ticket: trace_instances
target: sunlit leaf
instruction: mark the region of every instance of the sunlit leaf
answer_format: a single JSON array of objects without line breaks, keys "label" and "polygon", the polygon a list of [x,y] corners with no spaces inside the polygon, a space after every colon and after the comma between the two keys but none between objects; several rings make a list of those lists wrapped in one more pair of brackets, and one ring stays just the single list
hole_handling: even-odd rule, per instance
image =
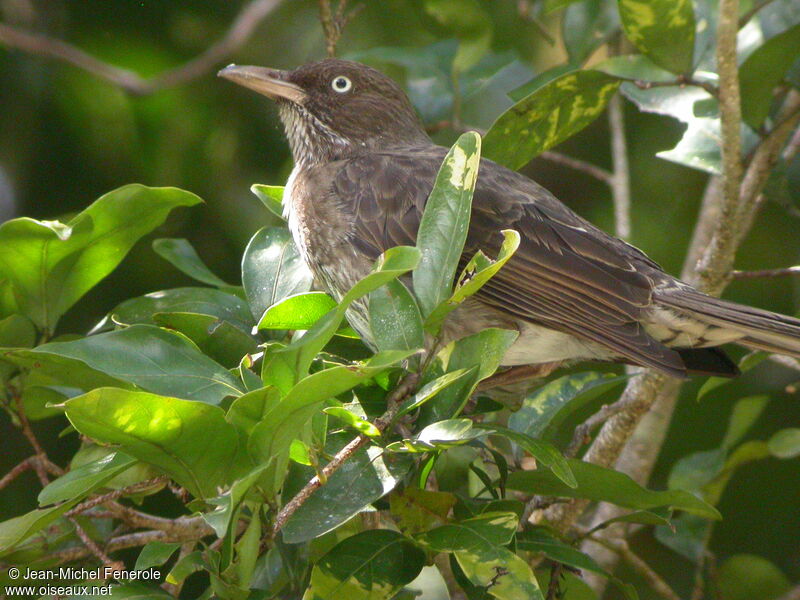
[{"label": "sunlit leaf", "polygon": [[677,73],[687,73],[692,70],[695,30],[694,8],[691,0],[618,0],[619,11],[624,31],[629,40],[642,52],[660,66]]},{"label": "sunlit leaf", "polygon": [[203,353],[228,368],[233,368],[239,364],[243,356],[258,352],[258,343],[250,334],[229,322],[209,315],[184,312],[171,312],[154,314],[154,321],[161,326],[181,333],[194,342]]},{"label": "sunlit leaf", "polygon": [[284,187],[259,184],[253,184],[250,189],[273,215],[284,221],[282,201],[284,194]]},{"label": "sunlit leaf", "polygon": [[258,329],[299,330],[308,330],[323,316],[336,307],[336,303],[330,296],[323,292],[307,292],[288,296],[267,308],[258,324]]},{"label": "sunlit leaf", "polygon": [[130,468],[136,463],[135,459],[121,452],[113,452],[100,459],[86,464],[73,469],[51,482],[39,493],[38,500],[40,505],[46,505],[69,500],[80,499],[86,496],[93,490]]},{"label": "sunlit leaf", "polygon": [[379,350],[414,350],[424,347],[424,333],[420,310],[414,298],[402,282],[396,280],[390,282],[374,291],[369,295],[369,319],[374,343]]},{"label": "sunlit leaf", "polygon": [[229,288],[233,287],[218,277],[204,264],[193,247],[186,239],[170,238],[162,238],[153,241],[152,247],[155,252],[185,274],[194,279],[212,286],[222,288]]},{"label": "sunlit leaf", "polygon": [[777,431],[768,441],[768,447],[771,454],[777,458],[784,459],[788,459],[796,457],[800,455],[800,428],[788,428]]}]

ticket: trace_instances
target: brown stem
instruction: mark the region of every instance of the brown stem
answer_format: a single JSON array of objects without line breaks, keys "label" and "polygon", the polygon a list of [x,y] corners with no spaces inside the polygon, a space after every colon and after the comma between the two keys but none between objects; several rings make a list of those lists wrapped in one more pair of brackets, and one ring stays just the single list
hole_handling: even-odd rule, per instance
[{"label": "brown stem", "polygon": [[192,81],[210,72],[223,60],[245,44],[260,23],[280,4],[281,0],[254,0],[244,6],[221,39],[216,42],[195,58],[175,68],[167,70],[154,77],[147,79],[131,71],[104,62],[78,48],[65,42],[40,35],[17,30],[5,24],[0,23],[0,42],[8,47],[43,56],[68,63],[122,88],[132,94],[145,95]]},{"label": "brown stem", "polygon": [[[280,511],[276,517],[272,530],[272,538],[276,536],[296,510],[334,473],[362,447],[370,441],[368,436],[359,435],[338,452],[321,470],[319,475],[315,475]],[[387,411],[375,421],[374,425],[382,432],[388,427],[396,415],[401,402],[413,392],[417,386],[420,376],[414,372],[407,375],[387,397]]]},{"label": "brown stem", "polygon": [[39,458],[36,456],[31,456],[22,461],[14,467],[4,476],[0,480],[0,491],[8,485],[20,475],[25,472],[33,468],[34,464]]},{"label": "brown stem", "polygon": [[77,505],[66,513],[67,517],[80,514],[97,506],[115,500],[119,498],[153,486],[168,480],[167,476],[159,476],[149,480],[141,482],[91,498]]},{"label": "brown stem", "polygon": [[[105,546],[105,552],[110,553],[127,548],[143,546],[149,543],[157,541],[164,542],[182,542],[196,540],[204,537],[195,530],[184,532],[180,534],[170,534],[164,531],[156,530],[131,533],[112,538]],[[83,545],[63,551],[46,554],[42,559],[57,564],[75,561],[91,555],[91,551]]]},{"label": "brown stem", "polygon": [[613,174],[607,170],[582,160],[574,158],[558,152],[550,151],[546,151],[539,154],[540,158],[580,171],[611,186],[613,183]]},{"label": "brown stem", "polygon": [[78,522],[75,518],[68,518],[75,528],[76,533],[81,540],[83,544],[89,552],[100,560],[103,565],[118,570],[124,569],[124,563],[112,561],[112,560],[91,538]]}]

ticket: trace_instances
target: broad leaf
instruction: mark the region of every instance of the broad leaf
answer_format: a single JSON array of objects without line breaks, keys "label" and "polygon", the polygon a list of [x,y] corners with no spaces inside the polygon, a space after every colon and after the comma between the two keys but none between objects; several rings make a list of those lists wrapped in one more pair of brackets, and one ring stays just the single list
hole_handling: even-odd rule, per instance
[{"label": "broad leaf", "polygon": [[783,572],[774,564],[766,558],[751,554],[735,554],[723,562],[720,566],[717,574],[719,590],[722,598],[726,600],[753,600],[757,598],[765,600],[776,600],[788,593],[791,599],[792,584]]},{"label": "broad leaf", "polygon": [[562,563],[575,568],[590,571],[605,576],[609,575],[593,558],[559,539],[545,527],[533,527],[517,534],[516,538],[516,545],[521,550],[541,553],[551,560]]},{"label": "broad leaf", "polygon": [[102,458],[72,469],[57,479],[48,484],[39,494],[38,499],[40,505],[45,505],[84,498],[92,491],[130,468],[136,463],[135,459],[121,452],[113,452]]},{"label": "broad leaf", "polygon": [[162,238],[153,241],[152,247],[155,252],[189,277],[212,286],[222,288],[229,288],[233,287],[215,275],[203,262],[188,240],[177,238]]},{"label": "broad leaf", "polygon": [[284,187],[259,184],[253,184],[250,189],[273,215],[284,221],[283,210],[283,205]]},{"label": "broad leaf", "polygon": [[223,412],[220,408],[203,403],[113,388],[100,388],[65,403],[67,418],[78,431],[99,442],[119,445],[127,454],[158,467],[198,498],[215,497],[218,487],[235,478],[237,474],[248,468],[248,463],[235,428],[225,420]]},{"label": "broad leaf", "polygon": [[419,302],[423,317],[427,317],[440,303],[450,297],[457,266],[462,253],[468,230],[474,189],[479,170],[481,151],[481,138],[477,133],[467,132],[460,137],[447,154],[441,166],[423,214],[417,236],[417,247],[420,252],[420,261],[413,273],[414,292]]},{"label": "broad leaf", "polygon": [[160,566],[167,562],[174,553],[181,545],[179,542],[151,542],[144,546],[138,556],[134,568],[136,570],[145,570],[153,567]]},{"label": "broad leaf", "polygon": [[49,508],[37,509],[22,515],[0,522],[0,557],[18,545],[30,536],[48,526],[71,508],[77,504],[80,498],[78,498]]},{"label": "broad leaf", "polygon": [[389,530],[368,530],[344,539],[317,562],[312,570],[310,586],[302,600],[339,600],[343,598],[350,600],[390,600],[404,586],[416,578],[425,563],[425,553],[410,540],[399,533]]},{"label": "broad leaf", "polygon": [[659,65],[676,73],[690,73],[693,66],[695,27],[694,10],[691,0],[618,0],[619,11],[624,31],[629,40],[643,53]]},{"label": "broad leaf", "polygon": [[412,439],[407,439],[389,444],[386,449],[393,452],[410,452],[415,453],[441,450],[465,444],[485,434],[479,430],[474,428],[471,419],[461,418],[463,419],[450,419],[434,423],[424,428]]},{"label": "broad leaf", "polygon": [[389,497],[391,514],[398,521],[398,525],[403,532],[407,534],[420,533],[445,523],[449,513],[457,501],[456,496],[450,493],[425,490],[413,487],[408,487],[400,493],[394,492]]},{"label": "broad leaf", "polygon": [[237,366],[245,355],[257,353],[258,349],[257,341],[242,329],[228,322],[209,315],[184,312],[154,314],[154,322],[168,329],[180,332],[196,344],[203,353],[228,368],[233,368]]},{"label": "broad leaf", "polygon": [[595,119],[602,111],[620,84],[616,78],[598,71],[582,70],[567,73],[541,87],[515,104],[496,120],[484,138],[484,156],[513,169],[519,169],[540,153],[556,145],[580,131]]},{"label": "broad leaf", "polygon": [[411,397],[402,403],[397,413],[398,418],[419,408],[425,403],[433,398],[435,395],[461,378],[470,374],[477,370],[477,366],[467,369],[461,369],[447,373],[427,383],[417,392]]},{"label": "broad leaf", "polygon": [[620,28],[619,15],[615,0],[583,0],[567,7],[562,19],[562,34],[571,65],[576,66],[583,64],[595,50],[608,41]]},{"label": "broad leaf", "polygon": [[782,459],[787,459],[794,458],[800,455],[800,428],[788,428],[777,431],[768,441],[768,447],[771,454],[777,458]]},{"label": "broad leaf", "polygon": [[[359,450],[332,475],[323,486],[314,492],[292,516],[282,530],[283,540],[289,543],[300,543],[316,538],[337,527],[392,490],[407,473],[412,462],[405,457],[385,454],[379,446],[370,446]],[[340,433],[329,436],[325,450],[328,455],[333,456],[353,439],[351,435]],[[298,479],[304,485],[315,473],[310,468],[301,468],[305,476]],[[288,502],[295,490],[286,490],[283,502]]]},{"label": "broad leaf", "polygon": [[260,476],[267,468],[269,464],[262,464],[249,472],[243,477],[233,482],[230,489],[215,498],[208,499],[207,503],[218,506],[213,512],[203,514],[204,519],[212,528],[220,539],[229,533],[229,529],[239,507],[244,500],[247,493],[258,480]]},{"label": "broad leaf", "polygon": [[100,334],[68,342],[53,342],[25,352],[30,356],[45,361],[52,356],[80,361],[92,369],[112,377],[126,381],[151,392],[215,404],[219,404],[225,396],[240,396],[243,392],[242,383],[221,365],[200,352],[196,346],[184,337],[150,325],[134,325],[125,329]]},{"label": "broad leaf", "polygon": [[423,326],[420,311],[415,299],[401,281],[396,280],[390,282],[374,291],[369,295],[369,318],[373,341],[379,350],[414,350],[423,348],[425,344]]},{"label": "broad leaf", "polygon": [[242,280],[246,296],[255,319],[260,319],[266,309],[288,296],[309,291],[313,278],[296,247],[289,231],[284,227],[261,228],[251,239],[242,258]]},{"label": "broad leaf", "polygon": [[306,292],[287,297],[267,308],[258,324],[258,329],[297,330],[308,330],[323,316],[336,307],[336,303],[330,296],[323,292]]},{"label": "broad leaf", "polygon": [[106,194],[65,224],[54,221],[39,221],[28,218],[13,219],[0,225],[0,279],[10,283],[16,301],[22,312],[40,328],[52,332],[61,315],[117,266],[137,241],[162,223],[173,208],[193,205],[202,201],[194,194],[175,188],[153,188],[135,184],[122,187]]},{"label": "broad leaf", "polygon": [[647,509],[664,506],[668,506],[710,519],[720,519],[719,513],[715,508],[686,491],[680,490],[654,491],[643,488],[623,473],[574,459],[568,459],[569,466],[578,484],[576,488],[569,487],[560,480],[549,470],[538,469],[530,471],[517,471],[510,474],[507,483],[508,488],[523,491],[530,494],[576,498],[584,498],[595,501],[606,501],[623,507],[635,509]]}]

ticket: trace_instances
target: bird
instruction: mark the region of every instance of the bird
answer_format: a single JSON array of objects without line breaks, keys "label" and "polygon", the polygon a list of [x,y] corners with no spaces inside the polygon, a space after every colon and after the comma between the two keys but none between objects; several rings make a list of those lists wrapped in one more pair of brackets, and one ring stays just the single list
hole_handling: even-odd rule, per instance
[{"label": "bird", "polygon": [[[516,253],[479,291],[450,314],[441,331],[449,341],[492,327],[516,330],[519,335],[500,360],[503,367],[550,369],[583,361],[615,362],[650,368],[678,379],[697,374],[733,377],[740,371],[719,345],[731,343],[758,350],[800,357],[800,320],[709,296],[671,275],[635,247],[607,233],[580,217],[534,180],[485,158],[481,158],[473,198],[470,223],[461,263],[462,268],[478,250],[496,256],[503,239],[502,230],[515,229],[522,239]],[[414,245],[425,205],[447,150],[433,142],[401,86],[373,67],[331,57],[287,70],[231,64],[218,75],[275,100],[295,164],[284,189],[284,210],[295,244],[315,277],[337,301],[369,271],[380,254],[395,246]],[[369,346],[372,339],[366,302],[359,302],[348,311],[348,321]]]}]

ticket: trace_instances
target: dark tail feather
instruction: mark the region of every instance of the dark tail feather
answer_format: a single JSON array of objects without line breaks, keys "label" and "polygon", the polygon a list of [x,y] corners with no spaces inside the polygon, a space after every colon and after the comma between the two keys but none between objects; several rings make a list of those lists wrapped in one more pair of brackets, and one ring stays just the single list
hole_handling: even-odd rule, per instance
[{"label": "dark tail feather", "polygon": [[738,366],[728,357],[726,353],[718,348],[682,348],[676,349],[684,363],[688,374],[733,378],[741,374]]},{"label": "dark tail feather", "polygon": [[741,333],[743,337],[733,342],[747,347],[800,357],[800,320],[788,316],[727,301],[705,295],[695,290],[687,289],[667,291],[657,295],[657,302],[683,312],[687,312],[700,321],[726,329]]}]

